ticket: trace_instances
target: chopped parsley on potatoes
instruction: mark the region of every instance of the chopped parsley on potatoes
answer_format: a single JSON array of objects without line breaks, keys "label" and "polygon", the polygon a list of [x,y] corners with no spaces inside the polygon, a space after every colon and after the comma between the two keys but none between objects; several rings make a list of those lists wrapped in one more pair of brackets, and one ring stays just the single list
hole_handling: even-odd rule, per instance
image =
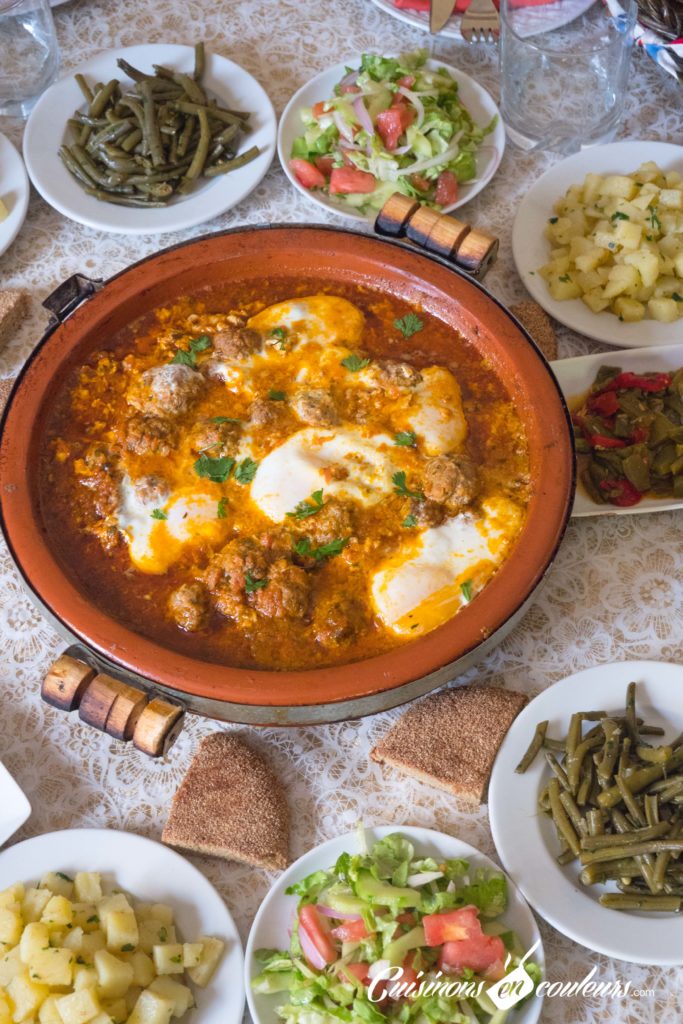
[{"label": "chopped parsley on potatoes", "polygon": [[587,175],[582,185],[572,185],[564,197],[556,202],[545,233],[553,246],[550,261],[538,270],[556,300],[580,299],[595,313],[609,311],[628,323],[648,318],[669,323],[683,317],[683,176],[675,171],[664,172],[653,162],[646,162],[633,174]]},{"label": "chopped parsley on potatoes", "polygon": [[186,976],[199,987],[207,985],[224,950],[222,940],[202,936],[195,942],[183,942],[177,937],[171,906],[138,902],[120,891],[104,894],[99,873],[79,871],[73,879],[60,872],[49,872],[35,888],[16,883],[0,893],[0,1024],[151,1024],[170,1024],[172,1018],[181,1018],[194,1003],[192,990],[186,983]]}]

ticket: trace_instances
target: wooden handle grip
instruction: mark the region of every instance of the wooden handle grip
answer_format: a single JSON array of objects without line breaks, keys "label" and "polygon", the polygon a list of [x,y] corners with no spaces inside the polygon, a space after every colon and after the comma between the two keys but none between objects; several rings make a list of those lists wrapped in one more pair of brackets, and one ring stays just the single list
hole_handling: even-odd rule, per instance
[{"label": "wooden handle grip", "polygon": [[104,673],[97,673],[93,667],[65,653],[51,666],[41,686],[41,697],[51,706],[68,712],[77,710],[81,721],[123,742],[133,741],[135,747],[149,756],[156,758],[164,756],[173,744],[182,730],[185,712],[181,706],[156,696],[152,697],[144,691]]},{"label": "wooden handle grip", "polygon": [[476,278],[482,278],[496,257],[499,245],[498,239],[476,229],[452,216],[440,213],[400,193],[394,193],[386,202],[378,214],[374,224],[376,233],[385,237],[406,238],[427,251],[440,256]]}]

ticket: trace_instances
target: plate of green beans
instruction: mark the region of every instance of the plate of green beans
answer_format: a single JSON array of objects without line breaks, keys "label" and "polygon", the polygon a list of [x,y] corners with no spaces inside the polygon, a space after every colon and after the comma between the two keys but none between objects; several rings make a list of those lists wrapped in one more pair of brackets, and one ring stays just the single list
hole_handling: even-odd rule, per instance
[{"label": "plate of green beans", "polygon": [[498,753],[489,788],[489,812],[493,838],[503,866],[538,913],[567,936],[593,950],[634,963],[667,966],[683,964],[683,666],[656,662],[624,662],[587,669],[549,687],[530,702],[513,724]]},{"label": "plate of green beans", "polygon": [[44,93],[29,116],[24,139],[24,158],[32,183],[46,201],[65,216],[95,229],[124,234],[142,234],[178,231],[215,218],[243,200],[261,181],[275,155],[276,119],[270,100],[258,82],[238,64],[207,50],[201,40],[194,46],[155,44],[104,52],[66,75]]}]

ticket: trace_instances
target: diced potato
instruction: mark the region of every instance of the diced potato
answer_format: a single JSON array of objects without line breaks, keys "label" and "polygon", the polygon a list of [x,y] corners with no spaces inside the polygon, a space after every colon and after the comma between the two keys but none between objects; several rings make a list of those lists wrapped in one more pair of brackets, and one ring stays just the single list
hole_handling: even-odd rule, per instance
[{"label": "diced potato", "polygon": [[46,889],[34,888],[29,888],[26,891],[22,904],[22,915],[24,922],[30,923],[39,921],[43,913],[45,908],[51,897],[50,891]]},{"label": "diced potato", "polygon": [[132,965],[133,971],[133,983],[143,988],[147,987],[151,982],[156,974],[153,961],[149,955],[141,950],[137,950],[129,956],[130,958],[128,962]]},{"label": "diced potato", "polygon": [[606,298],[613,298],[630,289],[638,287],[640,283],[638,271],[633,267],[629,265],[617,265],[610,270],[609,278],[604,290],[604,294]]},{"label": "diced potato", "polygon": [[56,1003],[57,995],[49,995],[42,1004],[39,1011],[38,1016],[40,1024],[63,1024],[56,1007]]},{"label": "diced potato", "polygon": [[68,898],[61,895],[53,895],[46,905],[41,918],[42,921],[48,924],[64,927],[73,923],[73,913],[72,906]]},{"label": "diced potato", "polygon": [[182,974],[184,969],[183,964],[183,946],[180,944],[165,944],[153,946],[153,957],[154,965],[158,975]]},{"label": "diced potato", "polygon": [[139,986],[133,985],[128,991],[125,996],[125,999],[128,1015],[131,1013],[137,1001],[142,990]]},{"label": "diced potato", "polygon": [[74,968],[74,975],[73,988],[77,991],[84,989],[96,989],[98,980],[97,970],[91,965],[76,964]]},{"label": "diced potato", "polygon": [[643,285],[648,286],[654,285],[660,272],[660,260],[659,256],[649,251],[638,250],[624,255],[624,264],[635,267],[640,275]]},{"label": "diced potato", "polygon": [[151,918],[140,922],[139,928],[139,947],[145,952],[151,954],[154,945],[159,944],[173,943],[177,942],[175,929],[173,925],[167,925],[163,924],[157,920]]},{"label": "diced potato", "polygon": [[74,955],[71,950],[54,948],[50,947],[33,954],[28,965],[31,978],[53,987],[66,987],[71,985],[73,976]]},{"label": "diced potato", "polygon": [[8,997],[0,992],[0,1024],[12,1024],[12,1011]]},{"label": "diced potato", "polygon": [[120,998],[113,1000],[102,1000],[103,1011],[108,1015],[110,1019],[116,1022],[116,1024],[124,1024],[128,1016],[128,1009],[124,998]]},{"label": "diced potato", "polygon": [[154,992],[148,989],[142,991],[128,1019],[128,1024],[169,1024],[170,1020],[173,1015],[175,1004],[174,1000]]},{"label": "diced potato", "polygon": [[584,180],[582,198],[585,204],[593,204],[597,198],[601,193],[603,182],[602,176],[592,173],[588,173]]},{"label": "diced potato", "polygon": [[10,981],[16,976],[24,972],[25,968],[20,956],[20,947],[17,945],[10,951],[0,956],[0,987],[7,987]]},{"label": "diced potato", "polygon": [[683,315],[683,303],[677,303],[674,299],[666,297],[652,297],[647,304],[648,311],[654,320],[667,323],[673,322]]},{"label": "diced potato", "polygon": [[683,250],[674,258],[674,268],[677,276],[683,279]]},{"label": "diced potato", "polygon": [[47,872],[41,879],[39,884],[40,888],[47,888],[55,895],[59,895],[69,899],[73,897],[74,887],[73,879],[68,875],[63,872]]},{"label": "diced potato", "polygon": [[60,997],[56,1001],[56,1007],[62,1020],[63,1024],[87,1024],[101,1012],[101,1007],[95,991],[90,988],[84,988],[67,995]]},{"label": "diced potato", "polygon": [[82,936],[80,952],[82,956],[92,958],[95,952],[98,950],[106,948],[106,941],[104,933],[98,930],[97,932],[86,933]]},{"label": "diced potato", "polygon": [[2,944],[7,948],[15,946],[20,940],[23,927],[20,911],[14,910],[7,907],[0,907],[0,944]]},{"label": "diced potato", "polygon": [[74,881],[75,896],[78,901],[88,903],[97,903],[102,897],[101,877],[99,873],[93,872],[77,872]]},{"label": "diced potato", "polygon": [[633,179],[624,175],[609,175],[604,178],[600,188],[600,195],[616,196],[627,199],[631,199],[636,193],[637,187]]},{"label": "diced potato", "polygon": [[629,220],[618,220],[615,225],[614,232],[614,240],[625,249],[635,250],[639,246],[642,236],[642,225],[633,222]]},{"label": "diced potato", "polygon": [[35,1016],[44,1000],[49,996],[49,989],[47,985],[31,979],[26,972],[14,977],[6,987],[14,1008],[12,1016],[13,1021],[17,1024]]},{"label": "diced potato", "polygon": [[185,968],[194,967],[200,962],[203,949],[202,943],[183,943],[183,965]]},{"label": "diced potato", "polygon": [[659,196],[659,203],[661,206],[668,207],[678,210],[683,210],[683,191],[674,188],[668,189],[662,189]]},{"label": "diced potato", "polygon": [[91,932],[100,928],[100,919],[94,904],[90,903],[73,903],[72,906],[74,914],[73,923],[85,932]]},{"label": "diced potato", "polygon": [[131,964],[118,959],[106,950],[99,950],[94,955],[94,965],[97,972],[99,993],[105,998],[116,998],[124,996],[134,979],[134,970]]},{"label": "diced potato", "polygon": [[675,276],[661,275],[657,281],[654,292],[655,297],[667,296],[671,297],[683,290],[681,280]]},{"label": "diced potato", "polygon": [[575,280],[567,273],[549,278],[548,282],[548,286],[552,296],[559,301],[580,297],[581,291]]},{"label": "diced potato", "polygon": [[14,908],[14,904],[22,904],[25,894],[25,888],[22,882],[17,882],[10,886],[0,892],[0,908]]},{"label": "diced potato", "polygon": [[635,173],[634,177],[638,180],[645,183],[654,182],[661,176],[661,171],[657,164],[653,161],[647,161],[640,165],[640,166]]},{"label": "diced potato", "polygon": [[103,1009],[96,1017],[92,1018],[90,1024],[112,1024],[113,1018]]},{"label": "diced potato", "polygon": [[84,935],[83,929],[79,927],[76,927],[66,933],[63,943],[63,947],[76,953],[80,953],[82,949],[82,943]]},{"label": "diced potato", "polygon": [[132,907],[124,893],[116,893],[105,897],[96,903],[96,909],[103,925],[105,925],[108,915],[113,912],[122,911],[132,911]]},{"label": "diced potato", "polygon": [[201,936],[200,940],[204,947],[199,964],[192,968],[188,969],[188,975],[195,984],[201,987],[205,987],[210,980],[214,972],[225,947],[225,943],[220,939],[212,937]]},{"label": "diced potato", "polygon": [[115,910],[107,913],[105,923],[106,940],[108,949],[114,952],[126,952],[133,951],[139,943],[139,931],[134,912],[130,910]]},{"label": "diced potato", "polygon": [[165,904],[160,903],[156,903],[150,906],[149,916],[155,920],[159,921],[163,924],[170,926],[174,924],[174,915],[171,907]]},{"label": "diced potato", "polygon": [[607,248],[596,246],[589,242],[589,247],[581,254],[576,257],[575,264],[578,270],[586,272],[593,270],[608,259],[610,254]]},{"label": "diced potato", "polygon": [[49,930],[47,925],[43,923],[34,922],[26,925],[19,944],[21,960],[27,965],[33,957],[50,946],[49,937]]},{"label": "diced potato", "polygon": [[194,998],[191,989],[187,986],[170,977],[158,977],[149,985],[149,990],[166,998],[172,999],[174,1004],[173,1017],[182,1017],[194,1004]]},{"label": "diced potato", "polygon": [[614,301],[613,308],[614,312],[625,322],[637,322],[643,319],[645,315],[645,306],[643,303],[631,298],[620,296]]}]

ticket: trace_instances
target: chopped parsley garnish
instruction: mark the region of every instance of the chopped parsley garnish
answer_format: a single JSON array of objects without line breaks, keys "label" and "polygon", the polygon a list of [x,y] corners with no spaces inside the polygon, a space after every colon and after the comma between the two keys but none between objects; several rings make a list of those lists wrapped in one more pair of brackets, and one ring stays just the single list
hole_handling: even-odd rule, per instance
[{"label": "chopped parsley garnish", "polygon": [[674,292],[671,294],[671,298],[676,302],[683,302],[683,296],[681,296],[678,292]]},{"label": "chopped parsley garnish", "polygon": [[172,963],[179,964],[182,962],[182,958],[179,954],[175,956],[171,957],[170,960]]},{"label": "chopped parsley garnish", "polygon": [[276,390],[270,390],[268,393],[268,398],[272,401],[282,401],[286,400],[286,394],[284,391]]},{"label": "chopped parsley garnish", "polygon": [[402,333],[405,338],[409,338],[413,335],[421,330],[424,326],[424,322],[413,312],[409,312],[405,316],[394,321],[394,326]]},{"label": "chopped parsley garnish", "polygon": [[403,471],[399,471],[393,474],[392,481],[394,485],[394,492],[402,496],[413,498],[420,500],[423,498],[422,492],[418,490],[410,490],[406,484],[406,473]]},{"label": "chopped parsley garnish", "polygon": [[228,505],[227,498],[221,497],[217,504],[217,510],[216,515],[218,519],[222,519],[226,518],[227,514],[227,507]]},{"label": "chopped parsley garnish", "polygon": [[160,942],[163,943],[167,942],[168,935],[166,927],[162,927],[159,931],[158,936]]},{"label": "chopped parsley garnish", "polygon": [[564,274],[559,277],[559,281],[564,282],[570,282],[571,278],[569,274]]},{"label": "chopped parsley garnish", "polygon": [[557,215],[549,218],[549,222],[550,224],[554,224],[557,223],[558,219]]},{"label": "chopped parsley garnish", "polygon": [[293,512],[286,513],[288,517],[299,520],[307,518],[319,512],[324,507],[323,490],[321,489],[312,493],[310,499],[299,502],[296,506]]},{"label": "chopped parsley garnish", "polygon": [[309,538],[304,537],[297,541],[293,546],[293,550],[298,554],[305,557],[311,557],[319,562],[326,558],[338,555],[348,545],[350,538],[339,538],[317,547],[313,547]]},{"label": "chopped parsley garnish", "polygon": [[227,416],[217,416],[211,418],[209,422],[218,424],[229,423],[233,423],[237,424],[242,423],[240,419]]},{"label": "chopped parsley garnish", "polygon": [[616,247],[616,243],[612,242],[610,242],[608,243],[608,247],[610,250],[614,250]]},{"label": "chopped parsley garnish", "polygon": [[650,225],[653,230],[661,230],[661,222],[656,212],[656,208],[653,204],[649,204],[647,209],[650,211],[650,215],[649,220]]},{"label": "chopped parsley garnish", "polygon": [[100,922],[100,917],[96,914],[92,914],[86,921],[86,923],[95,923],[95,924]]},{"label": "chopped parsley garnish", "polygon": [[121,948],[121,952],[130,952],[134,951],[135,947],[132,943],[125,943]]},{"label": "chopped parsley garnish", "polygon": [[150,514],[152,519],[159,520],[165,520],[168,518],[166,512],[159,508],[155,508]]},{"label": "chopped parsley garnish", "polygon": [[280,327],[276,327],[271,330],[271,337],[276,338],[275,346],[281,350],[285,349],[287,345],[287,332],[285,328]]},{"label": "chopped parsley garnish", "polygon": [[86,963],[85,959],[81,956],[77,956],[75,963],[83,965]]},{"label": "chopped parsley garnish", "polygon": [[205,454],[201,454],[194,464],[194,469],[198,476],[219,483],[223,483],[229,476],[235,464],[235,460],[227,456],[215,458]]},{"label": "chopped parsley garnish", "polygon": [[622,220],[626,220],[626,221],[630,220],[630,216],[620,211],[616,211],[612,215],[610,219],[613,221]]},{"label": "chopped parsley garnish", "polygon": [[234,479],[239,483],[244,485],[252,482],[256,473],[259,464],[251,458],[247,457],[238,464],[234,471]]},{"label": "chopped parsley garnish", "polygon": [[196,368],[196,355],[201,352],[211,347],[211,339],[206,335],[202,335],[197,338],[189,340],[189,350],[181,349],[177,350],[171,362],[173,364],[179,364],[188,366],[192,368]]},{"label": "chopped parsley garnish", "polygon": [[394,445],[401,446],[414,447],[416,446],[417,438],[415,433],[411,431],[400,431],[394,435]]},{"label": "chopped parsley garnish", "polygon": [[403,521],[401,525],[405,528],[413,528],[418,525],[418,521],[416,516],[410,513]]},{"label": "chopped parsley garnish", "polygon": [[251,594],[267,586],[268,580],[266,579],[259,579],[254,577],[248,572],[245,577],[245,590],[247,594]]},{"label": "chopped parsley garnish", "polygon": [[57,876],[65,881],[72,883],[74,881],[71,877],[64,873],[60,871],[57,871],[56,874]]},{"label": "chopped parsley garnish", "polygon": [[351,372],[357,372],[370,364],[371,360],[368,358],[362,358],[356,354],[352,354],[341,361],[341,365]]},{"label": "chopped parsley garnish", "polygon": [[472,599],[473,595],[472,586],[472,580],[467,580],[460,584],[460,589],[464,599],[468,604]]}]

